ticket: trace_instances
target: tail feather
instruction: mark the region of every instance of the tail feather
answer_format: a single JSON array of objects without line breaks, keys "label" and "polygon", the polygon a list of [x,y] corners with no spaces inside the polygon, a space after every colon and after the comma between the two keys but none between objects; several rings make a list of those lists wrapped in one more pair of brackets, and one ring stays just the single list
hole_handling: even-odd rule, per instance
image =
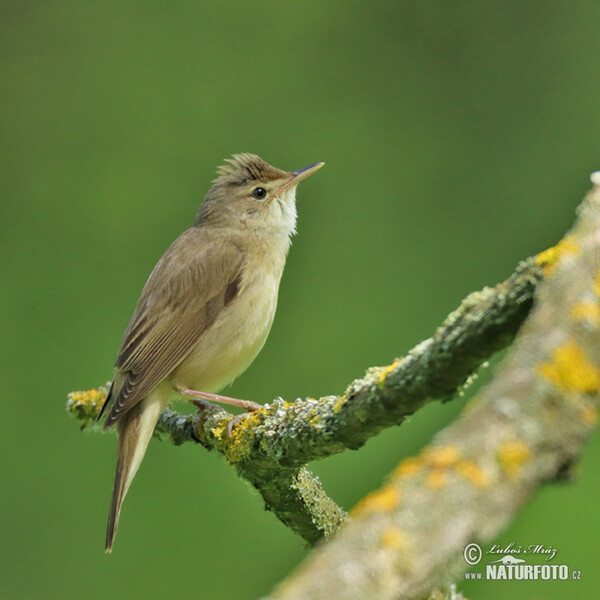
[{"label": "tail feather", "polygon": [[127,492],[143,458],[159,417],[167,402],[167,395],[159,385],[142,401],[131,409],[118,421],[117,426],[119,441],[118,454],[113,491],[107,526],[105,552],[111,553],[117,530],[122,504]]},{"label": "tail feather", "polygon": [[105,546],[105,552],[110,553],[112,550],[114,539],[116,535],[121,508],[125,495],[124,485],[125,479],[123,476],[123,459],[119,451],[115,473],[115,478],[107,526]]}]

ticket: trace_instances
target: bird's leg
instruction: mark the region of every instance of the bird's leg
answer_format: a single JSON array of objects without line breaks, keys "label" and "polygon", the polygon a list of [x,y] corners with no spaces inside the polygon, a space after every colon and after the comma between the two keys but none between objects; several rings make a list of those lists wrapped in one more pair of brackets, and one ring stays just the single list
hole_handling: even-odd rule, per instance
[{"label": "bird's leg", "polygon": [[230,405],[239,407],[247,411],[253,412],[263,408],[262,405],[249,401],[229,397],[195,390],[190,389],[178,383],[174,383],[173,387],[176,392],[193,398],[206,400]]}]

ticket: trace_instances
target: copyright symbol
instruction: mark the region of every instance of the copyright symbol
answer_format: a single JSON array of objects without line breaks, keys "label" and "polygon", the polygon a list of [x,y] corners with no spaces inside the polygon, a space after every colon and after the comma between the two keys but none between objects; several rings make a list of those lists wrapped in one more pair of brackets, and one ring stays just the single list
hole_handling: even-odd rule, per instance
[{"label": "copyright symbol", "polygon": [[471,543],[465,547],[464,552],[464,558],[467,563],[471,565],[475,565],[480,562],[482,556],[482,552],[481,547],[475,543]]}]

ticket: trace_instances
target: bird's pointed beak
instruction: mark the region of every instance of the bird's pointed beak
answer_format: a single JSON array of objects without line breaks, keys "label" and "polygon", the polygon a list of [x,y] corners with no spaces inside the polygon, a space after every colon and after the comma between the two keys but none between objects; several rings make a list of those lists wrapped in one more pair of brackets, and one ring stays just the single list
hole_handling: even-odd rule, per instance
[{"label": "bird's pointed beak", "polygon": [[277,191],[277,195],[283,191],[291,186],[295,186],[301,181],[309,176],[321,168],[325,163],[323,162],[318,162],[297,170],[290,173],[290,176]]},{"label": "bird's pointed beak", "polygon": [[318,162],[297,170],[291,173],[293,182],[297,183],[302,180],[309,176],[321,168],[326,163],[322,162]]}]

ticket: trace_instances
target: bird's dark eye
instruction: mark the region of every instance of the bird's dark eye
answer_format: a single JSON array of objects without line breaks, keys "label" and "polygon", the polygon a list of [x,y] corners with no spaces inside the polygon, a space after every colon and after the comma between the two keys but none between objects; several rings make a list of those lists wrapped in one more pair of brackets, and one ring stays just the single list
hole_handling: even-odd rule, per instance
[{"label": "bird's dark eye", "polygon": [[267,193],[267,191],[262,187],[256,187],[252,192],[252,197],[253,197],[257,200],[262,200],[266,197]]}]

